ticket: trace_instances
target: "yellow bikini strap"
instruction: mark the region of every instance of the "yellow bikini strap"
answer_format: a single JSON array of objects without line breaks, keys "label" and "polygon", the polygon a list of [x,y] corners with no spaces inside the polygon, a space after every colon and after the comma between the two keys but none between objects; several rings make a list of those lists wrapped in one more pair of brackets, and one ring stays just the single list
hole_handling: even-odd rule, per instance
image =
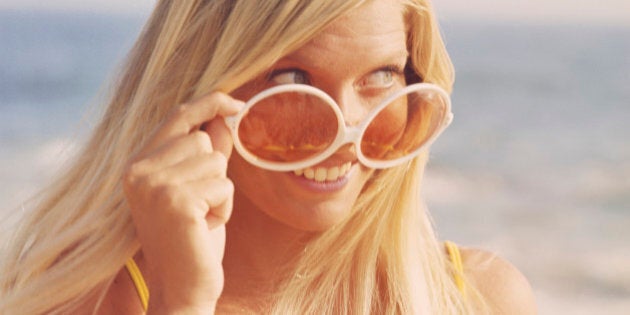
[{"label": "yellow bikini strap", "polygon": [[464,276],[463,264],[461,256],[459,249],[455,243],[448,241],[446,241],[445,244],[450,260],[453,266],[454,270],[453,278],[456,285],[464,297],[466,294]]},{"label": "yellow bikini strap", "polygon": [[125,265],[128,272],[134,284],[144,310],[145,311],[148,309],[149,291],[143,276],[140,270],[134,260],[130,258]]}]

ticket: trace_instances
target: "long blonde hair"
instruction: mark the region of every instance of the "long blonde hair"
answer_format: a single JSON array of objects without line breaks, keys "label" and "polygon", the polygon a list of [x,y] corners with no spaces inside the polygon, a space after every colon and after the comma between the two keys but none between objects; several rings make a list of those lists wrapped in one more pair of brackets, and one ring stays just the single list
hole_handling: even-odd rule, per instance
[{"label": "long blonde hair", "polygon": [[[173,106],[214,90],[230,92],[261,73],[281,57],[303,45],[334,19],[361,5],[365,0],[302,1],[164,0],[159,2],[123,68],[101,122],[84,148],[67,172],[45,191],[40,203],[23,219],[0,266],[0,314],[68,313],[93,296],[103,297],[114,276],[139,247],[121,186],[121,177],[128,160],[143,144]],[[371,313],[388,314],[411,313],[458,314],[471,312],[471,303],[464,300],[453,283],[443,248],[434,234],[430,219],[420,200],[420,181],[427,156],[423,156],[406,165],[377,173],[367,186],[357,202],[351,218],[326,232],[307,245],[294,270],[276,293],[276,302],[268,312],[278,314],[366,314]],[[428,0],[407,1],[406,16],[409,30],[408,45],[414,70],[424,81],[436,83],[450,91],[453,80],[453,71]]]}]

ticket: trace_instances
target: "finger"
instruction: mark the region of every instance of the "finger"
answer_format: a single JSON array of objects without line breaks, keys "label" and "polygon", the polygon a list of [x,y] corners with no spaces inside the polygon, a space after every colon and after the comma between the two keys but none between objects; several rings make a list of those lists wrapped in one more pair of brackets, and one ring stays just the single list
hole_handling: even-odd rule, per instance
[{"label": "finger", "polygon": [[214,149],[210,137],[205,131],[197,131],[190,134],[182,136],[173,140],[138,158],[140,161],[149,171],[160,170],[166,167],[172,166],[186,159],[194,156],[213,153]]},{"label": "finger", "polygon": [[210,227],[226,223],[231,215],[233,194],[234,194],[234,186],[231,180],[227,178],[210,178],[186,184],[197,196],[202,196],[205,207],[205,211],[203,214]]},{"label": "finger", "polygon": [[165,142],[178,136],[185,135],[198,128],[201,124],[218,116],[224,117],[236,114],[242,107],[243,102],[234,99],[225,93],[217,92],[212,93],[192,102],[183,104],[174,109],[171,115],[155,136],[154,140]]},{"label": "finger", "polygon": [[170,180],[174,185],[183,184],[189,182],[206,180],[214,178],[225,178],[227,170],[227,159],[221,152],[214,152],[210,153],[206,153],[188,158],[168,168],[161,171],[161,175]]},{"label": "finger", "polygon": [[203,126],[203,130],[209,135],[213,145],[213,149],[225,155],[228,160],[232,151],[233,145],[233,141],[229,129],[226,125],[224,120],[215,118]]},{"label": "finger", "polygon": [[233,197],[234,187],[231,181],[225,177],[206,178],[187,182],[177,183],[166,181],[163,173],[158,173],[142,180],[155,189],[136,202],[151,205],[152,204],[157,206],[134,211],[132,206],[132,214],[142,222],[148,216],[153,216],[151,220],[160,217],[168,221],[186,223],[207,221],[210,217],[216,224],[224,224],[229,218],[231,212],[231,201]]},{"label": "finger", "polygon": [[224,202],[217,206],[210,209],[210,210],[206,216],[206,222],[208,229],[212,230],[219,226],[224,225],[228,222],[231,216],[233,208],[233,198],[227,198]]}]

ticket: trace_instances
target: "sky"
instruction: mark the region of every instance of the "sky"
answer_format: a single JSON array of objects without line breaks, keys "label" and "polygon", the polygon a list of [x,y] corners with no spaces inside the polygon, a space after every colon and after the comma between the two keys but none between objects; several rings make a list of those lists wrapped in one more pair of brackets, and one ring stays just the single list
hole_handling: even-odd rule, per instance
[{"label": "sky", "polygon": [[[536,22],[582,22],[630,25],[630,0],[474,0],[433,0],[434,5],[437,9],[440,18],[452,20],[456,19],[517,20]],[[1,0],[0,9],[36,9],[66,11],[82,11],[147,15],[155,2],[155,0],[110,0],[106,1],[98,0],[56,0],[52,1],[30,0]]]},{"label": "sky", "polygon": [[121,14],[131,14],[148,15],[152,8],[156,0],[68,0],[53,0],[49,1],[33,0],[0,0],[0,10],[4,9],[19,10],[31,10],[29,9],[74,12],[99,12]]},{"label": "sky", "polygon": [[624,0],[473,0],[433,0],[434,5],[440,17],[444,17],[449,19],[466,18],[503,20],[519,20],[535,22],[584,22],[606,24],[615,24],[630,25],[630,0]]}]

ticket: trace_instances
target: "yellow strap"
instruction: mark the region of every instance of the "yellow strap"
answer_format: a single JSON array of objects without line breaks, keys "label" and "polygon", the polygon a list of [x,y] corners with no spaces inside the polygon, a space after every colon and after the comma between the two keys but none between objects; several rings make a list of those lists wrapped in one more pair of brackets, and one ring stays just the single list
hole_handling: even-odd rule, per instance
[{"label": "yellow strap", "polygon": [[446,240],[445,245],[454,269],[454,273],[453,277],[456,285],[464,297],[466,296],[466,292],[465,288],[463,263],[459,249],[456,244]]},{"label": "yellow strap", "polygon": [[148,310],[149,291],[143,276],[140,270],[134,260],[131,257],[126,263],[126,268],[134,284],[142,305],[144,311]]}]

